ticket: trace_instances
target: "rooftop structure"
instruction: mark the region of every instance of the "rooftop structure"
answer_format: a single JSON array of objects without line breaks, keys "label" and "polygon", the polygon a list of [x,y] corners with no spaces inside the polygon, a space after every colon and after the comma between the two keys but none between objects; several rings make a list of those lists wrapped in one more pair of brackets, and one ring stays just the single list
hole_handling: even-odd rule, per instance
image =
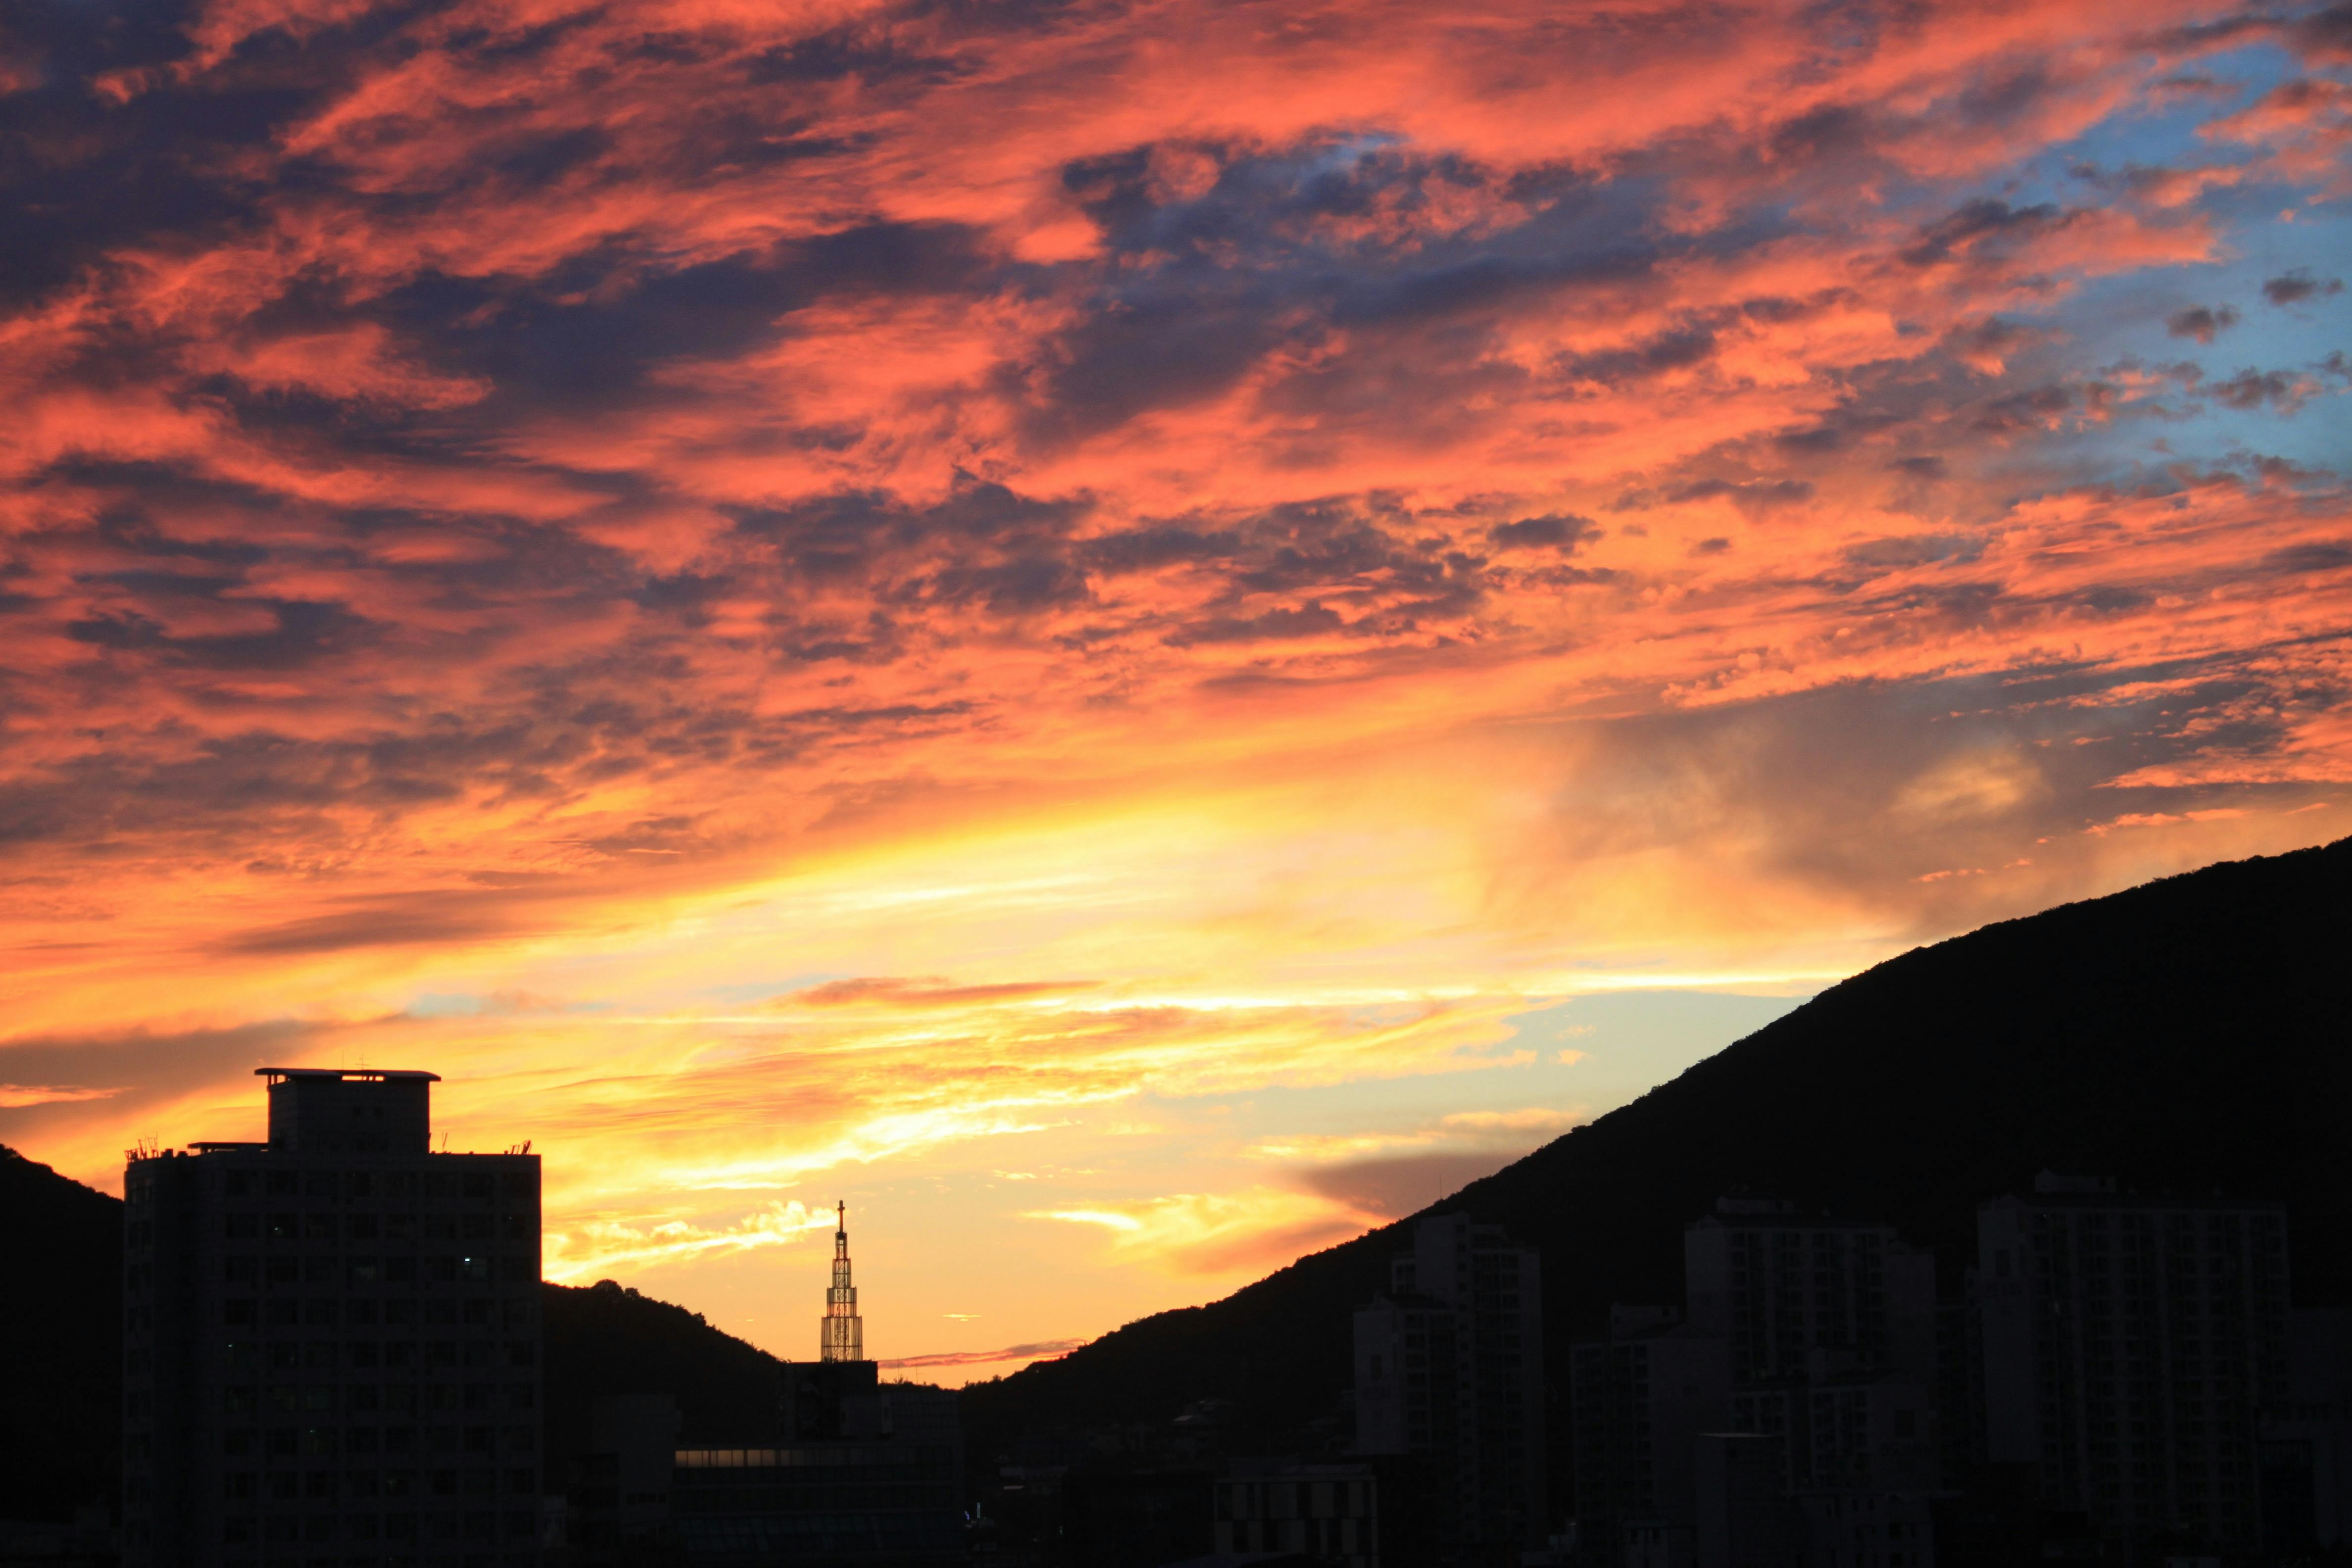
[{"label": "rooftop structure", "polygon": [[837,1203],[837,1224],[831,1284],[826,1294],[826,1311],[821,1321],[820,1360],[825,1362],[857,1362],[865,1360],[862,1338],[862,1320],[858,1314],[845,1227],[845,1203]]}]

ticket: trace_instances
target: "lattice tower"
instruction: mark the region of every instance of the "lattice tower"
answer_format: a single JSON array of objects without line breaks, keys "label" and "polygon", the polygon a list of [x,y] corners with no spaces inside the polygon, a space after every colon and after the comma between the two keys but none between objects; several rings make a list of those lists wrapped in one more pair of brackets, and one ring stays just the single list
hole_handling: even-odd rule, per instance
[{"label": "lattice tower", "polygon": [[858,1315],[845,1228],[845,1203],[837,1203],[837,1225],[831,1285],[826,1293],[826,1312],[821,1322],[821,1360],[825,1362],[863,1361],[862,1318]]}]

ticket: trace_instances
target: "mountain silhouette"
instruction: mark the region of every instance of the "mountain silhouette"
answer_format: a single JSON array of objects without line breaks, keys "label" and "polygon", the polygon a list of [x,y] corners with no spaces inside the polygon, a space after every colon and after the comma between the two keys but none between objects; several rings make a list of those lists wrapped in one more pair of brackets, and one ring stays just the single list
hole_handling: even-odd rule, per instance
[{"label": "mountain silhouette", "polygon": [[[1466,1211],[1542,1249],[1551,1381],[1562,1384],[1568,1342],[1600,1329],[1610,1302],[1679,1300],[1682,1228],[1729,1192],[1773,1196],[1852,1217],[1885,1219],[1936,1252],[1948,1288],[1972,1251],[1975,1205],[2049,1169],[2105,1174],[2143,1193],[2282,1199],[2288,1206],[2296,1304],[2352,1306],[2352,1028],[2343,983],[2352,936],[2352,839],[2320,848],[2222,865],[1983,929],[1877,964],[1656,1089],[1424,1211]],[[1407,1220],[1298,1261],[1214,1304],[1146,1317],[1064,1358],[966,1388],[963,1422],[983,1462],[1023,1433],[1170,1419],[1197,1400],[1225,1400],[1235,1447],[1276,1447],[1339,1404],[1349,1376],[1349,1311],[1382,1286]],[[119,1436],[121,1203],[0,1147],[0,1199],[22,1260],[0,1293],[0,1518],[58,1518],[115,1495]],[[605,1284],[544,1288],[549,1477],[559,1487],[599,1394],[661,1391],[677,1397],[687,1443],[756,1442],[768,1428],[778,1363],[686,1310]]]},{"label": "mountain silhouette", "polygon": [[[2345,990],[2352,950],[2352,838],[2320,848],[2221,865],[1979,930],[1876,964],[1643,1096],[1422,1212],[1465,1211],[1542,1251],[1549,1377],[1563,1389],[1569,1343],[1601,1331],[1612,1301],[1675,1303],[1682,1299],[1682,1230],[1727,1194],[1770,1196],[1845,1217],[1885,1220],[1935,1251],[1948,1294],[1973,1253],[1975,1207],[2050,1169],[2113,1176],[2125,1191],[2285,1201],[2297,1305],[2352,1305],[2352,1015]],[[1297,1262],[1214,1304],[1143,1318],[1062,1359],[966,1388],[964,1423],[982,1458],[1021,1432],[1170,1419],[1196,1400],[1229,1400],[1235,1442],[1278,1448],[1307,1418],[1337,1409],[1350,1377],[1349,1310],[1381,1289],[1412,1217]]]},{"label": "mountain silhouette", "polygon": [[0,1145],[0,1202],[16,1258],[0,1290],[0,1343],[6,1351],[5,1374],[0,1374],[0,1520],[68,1520],[83,1506],[113,1507],[119,1492],[121,1340],[121,1203]]}]

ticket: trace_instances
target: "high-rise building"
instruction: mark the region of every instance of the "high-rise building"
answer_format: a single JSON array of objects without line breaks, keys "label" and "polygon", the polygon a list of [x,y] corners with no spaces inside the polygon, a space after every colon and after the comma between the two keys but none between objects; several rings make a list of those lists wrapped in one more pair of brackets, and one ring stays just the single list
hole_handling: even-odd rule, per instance
[{"label": "high-rise building", "polygon": [[1517,1562],[1521,1552],[1540,1545],[1546,1533],[1544,1375],[1540,1255],[1511,1242],[1498,1226],[1475,1225],[1465,1214],[1424,1218],[1416,1227],[1412,1247],[1391,1261],[1391,1290],[1355,1314],[1357,1453],[1367,1455],[1418,1454],[1428,1458],[1434,1538],[1461,1563]]},{"label": "high-rise building", "polygon": [[1587,1559],[1604,1567],[1648,1561],[1688,1563],[1694,1549],[1697,1509],[1696,1446],[1702,1435],[1725,1432],[1731,1424],[1730,1378],[1725,1342],[1683,1326],[1671,1310],[1619,1308],[1612,1310],[1610,1339],[1576,1344],[1571,1351],[1571,1413],[1580,1546]]},{"label": "high-rise building", "polygon": [[2289,1294],[2285,1211],[2278,1205],[2149,1200],[2119,1196],[2100,1184],[2043,1175],[2033,1196],[2000,1198],[1979,1210],[1979,1289],[1981,1305],[1987,1457],[1994,1463],[2030,1467],[2045,1507],[2084,1514],[2111,1540],[2189,1543],[2224,1552],[2252,1552],[2261,1543],[2259,1415],[2286,1399]]},{"label": "high-rise building", "polygon": [[496,1154],[430,1152],[429,1072],[268,1068],[268,1140],[131,1152],[125,1181],[124,1563],[140,1568],[522,1568],[540,1560],[540,1167],[525,1147]]},{"label": "high-rise building", "polygon": [[1891,1226],[1801,1216],[1790,1204],[1780,1200],[1723,1199],[1714,1214],[1689,1226],[1684,1233],[1687,1321],[1693,1331],[1727,1339],[1735,1384],[1750,1384],[1783,1380],[1817,1380],[1826,1372],[1864,1371],[1930,1384],[1935,1363],[1937,1300],[1933,1254],[1903,1244]]},{"label": "high-rise building", "polygon": [[863,1362],[862,1318],[858,1315],[845,1228],[845,1203],[837,1202],[837,1223],[831,1283],[826,1294],[826,1312],[821,1321],[820,1360],[825,1362]]},{"label": "high-rise building", "polygon": [[1728,1350],[1734,1430],[1778,1437],[1791,1489],[1927,1491],[1937,1486],[1939,1456],[1936,1421],[1937,1309],[1933,1255],[1903,1243],[1890,1226],[1801,1215],[1789,1202],[1724,1198],[1714,1214],[1686,1227],[1685,1242],[1686,1311],[1690,1332],[1723,1339]]}]

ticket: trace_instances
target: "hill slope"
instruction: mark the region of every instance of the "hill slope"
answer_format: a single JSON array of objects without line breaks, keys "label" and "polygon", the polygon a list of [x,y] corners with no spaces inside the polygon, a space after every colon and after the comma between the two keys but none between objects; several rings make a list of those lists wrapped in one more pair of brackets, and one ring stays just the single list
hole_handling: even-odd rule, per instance
[{"label": "hill slope", "polygon": [[547,1471],[556,1488],[565,1483],[570,1458],[587,1450],[592,1406],[598,1398],[614,1394],[668,1392],[679,1403],[679,1442],[689,1447],[754,1446],[774,1440],[782,1363],[772,1356],[708,1324],[700,1314],[604,1281],[583,1289],[544,1283],[541,1291],[544,1332]]},{"label": "hill slope", "polygon": [[0,1375],[0,1520],[66,1520],[82,1504],[112,1505],[119,1489],[121,1208],[121,1203],[0,1145],[0,1215],[5,1215],[16,1261],[0,1293],[0,1347],[5,1347],[5,1375]]},{"label": "hill slope", "polygon": [[[1429,1212],[1464,1209],[1541,1248],[1554,1383],[1570,1340],[1594,1332],[1612,1300],[1679,1300],[1682,1228],[1723,1194],[1746,1190],[1859,1217],[1885,1218],[1937,1251],[1948,1279],[1972,1248],[1974,1205],[2050,1168],[2109,1173],[2140,1191],[2281,1198],[2290,1205],[2296,1297],[2305,1304],[2352,1303],[2352,1028],[2343,984],[2352,946],[2352,839],[2322,848],[2223,865],[1981,930],[1875,965],[1628,1105],[1473,1184]],[[967,1389],[966,1426],[983,1446],[1029,1428],[1167,1419],[1191,1399],[1234,1399],[1238,1436],[1275,1439],[1290,1422],[1331,1407],[1349,1380],[1349,1311],[1383,1283],[1396,1226],[1303,1260],[1211,1306],[1146,1318],[1064,1359]]]}]

